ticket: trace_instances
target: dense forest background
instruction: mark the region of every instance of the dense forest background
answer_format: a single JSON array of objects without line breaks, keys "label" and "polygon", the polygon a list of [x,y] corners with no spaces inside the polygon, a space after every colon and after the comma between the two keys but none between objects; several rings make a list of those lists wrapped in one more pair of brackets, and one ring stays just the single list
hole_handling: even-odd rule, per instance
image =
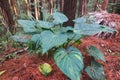
[{"label": "dense forest background", "polygon": [[120,0],[0,0],[0,25],[4,26],[5,34],[6,32],[6,30],[11,32],[14,33],[16,32],[16,20],[19,19],[32,19],[30,18],[37,20],[42,20],[43,18],[43,13],[50,13],[52,16],[52,14],[54,11],[55,10],[63,12],[69,19],[69,21],[63,24],[66,25],[73,25],[73,24],[72,20],[76,18],[74,17],[79,17],[87,14],[91,12],[105,10],[103,11],[107,11],[111,13],[120,13],[119,10],[120,4]]}]

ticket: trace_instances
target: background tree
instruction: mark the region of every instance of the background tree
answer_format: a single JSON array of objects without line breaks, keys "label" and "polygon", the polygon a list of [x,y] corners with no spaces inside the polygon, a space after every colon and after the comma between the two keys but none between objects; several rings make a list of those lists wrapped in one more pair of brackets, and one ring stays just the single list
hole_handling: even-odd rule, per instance
[{"label": "background tree", "polygon": [[110,0],[104,0],[102,6],[102,10],[106,10],[107,9],[108,1]]},{"label": "background tree", "polygon": [[14,27],[15,25],[15,21],[14,21],[12,12],[11,7],[9,1],[10,0],[0,0],[0,5],[2,13],[3,18],[5,19],[6,25],[9,29],[11,33],[12,32],[14,32],[12,31],[16,29]]},{"label": "background tree", "polygon": [[38,20],[38,15],[37,4],[37,0],[30,0],[31,6],[31,8],[30,6],[32,16],[37,20]]},{"label": "background tree", "polygon": [[30,5],[29,0],[25,0],[26,6],[26,11],[28,12],[26,12],[29,17],[30,14],[30,7],[29,3]]},{"label": "background tree", "polygon": [[72,26],[74,25],[74,24],[72,20],[75,19],[76,12],[77,0],[64,0],[64,4],[63,13],[68,17],[69,21],[64,23],[65,26],[69,26],[67,25]]},{"label": "background tree", "polygon": [[79,5],[78,6],[78,16],[82,16],[83,12],[82,14],[82,1],[84,0],[78,0]]}]

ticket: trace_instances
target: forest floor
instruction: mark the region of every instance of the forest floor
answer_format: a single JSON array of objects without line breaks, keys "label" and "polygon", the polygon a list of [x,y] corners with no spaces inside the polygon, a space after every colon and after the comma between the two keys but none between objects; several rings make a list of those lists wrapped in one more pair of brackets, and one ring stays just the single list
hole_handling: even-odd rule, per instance
[{"label": "forest floor", "polygon": [[[29,52],[25,51],[17,55],[16,56],[15,58],[6,60],[4,62],[0,63],[0,71],[6,70],[5,71],[5,73],[0,76],[0,80],[69,80],[69,78],[64,75],[59,69],[56,65],[52,57],[44,57],[38,58],[37,54],[30,54]],[[86,49],[85,51],[86,46],[93,45],[100,49],[104,54],[105,56],[106,62],[107,63],[103,65],[104,67],[105,72],[107,77],[107,80],[120,80],[120,35],[115,38],[103,40],[104,39],[93,37],[87,37],[83,39],[82,40],[82,44],[80,45],[76,45],[81,51],[83,54],[86,53]],[[52,66],[53,70],[51,74],[47,76],[46,77],[41,74],[38,69],[38,65],[43,63],[48,63]],[[7,50],[2,53],[0,53],[0,57],[1,57],[7,54],[13,53],[16,49],[9,47],[8,46]],[[85,74],[87,73],[83,72],[82,79],[80,80],[92,80]],[[85,61],[87,61],[86,59]]]}]

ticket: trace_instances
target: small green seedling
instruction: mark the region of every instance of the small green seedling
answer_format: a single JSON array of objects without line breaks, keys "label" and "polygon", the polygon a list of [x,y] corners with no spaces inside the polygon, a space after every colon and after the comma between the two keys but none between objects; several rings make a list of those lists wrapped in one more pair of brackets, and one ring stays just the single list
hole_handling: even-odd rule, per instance
[{"label": "small green seedling", "polygon": [[49,75],[52,71],[52,67],[49,65],[51,64],[45,63],[40,65],[39,64],[38,68],[41,73],[45,76]]}]

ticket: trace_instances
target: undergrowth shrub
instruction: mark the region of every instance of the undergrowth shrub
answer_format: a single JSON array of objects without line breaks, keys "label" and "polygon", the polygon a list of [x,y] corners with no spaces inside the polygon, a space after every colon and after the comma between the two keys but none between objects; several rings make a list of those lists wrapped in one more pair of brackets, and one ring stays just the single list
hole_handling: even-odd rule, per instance
[{"label": "undergrowth shrub", "polygon": [[105,62],[104,56],[103,55],[100,50],[99,50],[94,46],[91,45],[87,50],[88,54],[94,58],[92,62],[91,60],[91,65],[86,67],[84,65],[82,52],[81,54],[80,50],[73,46],[73,44],[77,43],[81,44],[81,43],[80,39],[84,38],[86,36],[92,35],[97,33],[100,32],[112,32],[115,30],[105,26],[96,24],[91,24],[87,23],[87,19],[84,17],[78,18],[72,21],[76,22],[74,27],[70,26],[65,26],[64,28],[63,23],[69,20],[68,19],[64,14],[63,14],[59,12],[54,12],[53,15],[48,15],[42,20],[44,21],[38,20],[18,20],[18,23],[23,27],[24,33],[20,33],[13,36],[12,37],[15,41],[19,42],[28,43],[28,46],[30,50],[35,50],[40,55],[49,54],[50,50],[54,51],[54,59],[56,63],[56,64],[64,74],[70,78],[72,80],[79,80],[84,69],[93,80],[105,80],[105,75],[103,67],[97,60],[101,60],[101,61]]}]

